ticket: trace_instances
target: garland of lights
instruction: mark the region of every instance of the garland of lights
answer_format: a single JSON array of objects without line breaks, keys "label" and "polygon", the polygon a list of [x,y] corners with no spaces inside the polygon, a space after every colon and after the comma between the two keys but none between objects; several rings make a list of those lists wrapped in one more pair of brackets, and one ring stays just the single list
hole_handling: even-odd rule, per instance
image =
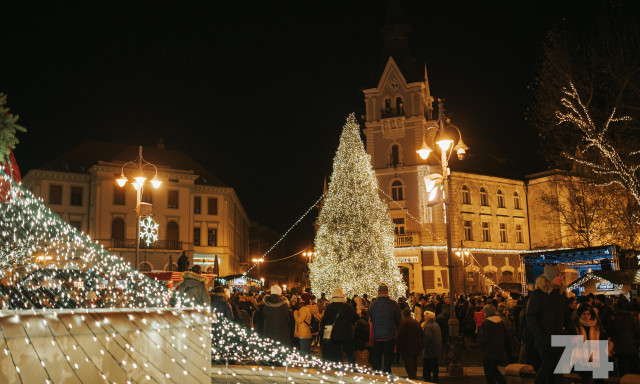
[{"label": "garland of lights", "polygon": [[[80,308],[97,307],[91,302],[91,294],[103,280],[109,284],[105,289],[111,289],[118,279],[127,283],[122,289],[123,297],[119,305],[129,308],[145,308],[165,306],[173,296],[177,301],[177,306],[188,306],[192,304],[191,300],[168,290],[160,283],[147,278],[83,234],[67,224],[47,208],[42,201],[20,186],[0,170],[1,182],[10,187],[6,200],[0,203],[0,277],[9,277],[12,287],[8,293],[9,299],[8,306],[15,309],[44,308],[34,315],[41,315],[40,325],[49,328],[47,313],[57,319],[57,310],[46,309],[50,298],[47,294],[58,294],[59,299],[51,304],[55,306],[69,306],[77,308],[71,312],[77,324],[82,324],[91,330],[87,308],[84,314]],[[217,360],[272,362],[288,366],[315,368],[317,373],[335,374],[344,380],[351,374],[354,382],[362,382],[363,377],[358,374],[377,374],[376,383],[381,376],[389,383],[399,379],[383,372],[375,372],[362,367],[323,361],[282,345],[278,342],[263,338],[254,332],[229,321],[217,313],[204,312],[204,308],[197,308],[198,313],[210,316],[207,322],[211,324],[212,343],[211,348],[212,356]],[[61,283],[59,287],[43,289],[35,283],[53,283],[60,275],[46,273],[34,260],[36,254],[50,256],[52,263],[64,264],[57,272],[68,273],[69,279],[63,283],[72,283],[73,276],[84,276],[85,283],[81,288],[73,289]],[[92,331],[93,340],[101,346],[102,353],[111,353],[105,344],[115,340],[122,351],[130,360],[135,354],[130,342],[112,326],[107,330],[108,317],[101,321],[91,314],[96,326],[105,330],[106,334],[102,336]],[[67,354],[67,362],[76,377],[80,362],[71,360]],[[114,301],[104,301],[102,305],[113,311],[119,311]],[[185,329],[194,331],[191,320],[183,312],[182,317],[186,324]],[[10,356],[19,376],[20,371],[9,348],[3,353]],[[95,365],[88,354],[80,347],[85,356],[85,362]],[[130,363],[123,359],[115,359],[123,367]],[[163,332],[163,327],[153,327],[157,334]],[[69,324],[62,324],[68,332],[73,325]],[[102,379],[108,380],[107,374],[101,371]],[[33,344],[27,332],[26,343]],[[27,329],[32,325],[27,322],[21,325]],[[76,350],[80,344],[76,343],[71,346]],[[153,340],[150,334],[144,334],[148,339]],[[85,275],[77,275],[77,268]],[[0,326],[6,344],[6,336]],[[169,374],[165,373],[165,378],[170,379]],[[162,310],[154,309],[159,315]],[[130,314],[130,321],[136,318]],[[21,316],[16,316],[21,323]],[[168,341],[165,336],[158,336]]]},{"label": "garland of lights", "polygon": [[149,246],[158,240],[158,231],[159,225],[148,215],[140,224],[140,236],[145,242],[147,246]]}]

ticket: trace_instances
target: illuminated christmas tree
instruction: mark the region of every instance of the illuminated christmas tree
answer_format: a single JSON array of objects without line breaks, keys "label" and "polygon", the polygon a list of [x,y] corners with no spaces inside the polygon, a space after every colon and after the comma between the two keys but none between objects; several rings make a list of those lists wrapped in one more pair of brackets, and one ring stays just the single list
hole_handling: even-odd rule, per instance
[{"label": "illuminated christmas tree", "polygon": [[394,226],[389,217],[385,204],[378,195],[378,183],[368,155],[360,138],[359,127],[353,114],[348,117],[340,139],[340,143],[334,160],[333,171],[328,191],[318,221],[319,228],[315,240],[315,250],[317,254],[310,264],[312,289],[317,293],[330,293],[335,287],[342,287],[346,297],[365,294],[375,297],[380,283],[388,284],[390,296],[394,298],[404,295],[406,289],[394,256]]}]

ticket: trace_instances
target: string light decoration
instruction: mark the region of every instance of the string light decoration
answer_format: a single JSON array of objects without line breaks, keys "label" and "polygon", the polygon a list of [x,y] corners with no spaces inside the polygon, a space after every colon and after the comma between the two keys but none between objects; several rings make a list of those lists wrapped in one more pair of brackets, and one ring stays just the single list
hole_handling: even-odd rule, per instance
[{"label": "string light decoration", "polygon": [[158,240],[158,231],[159,225],[149,216],[144,219],[140,224],[140,236],[145,242],[148,247],[150,245]]},{"label": "string light decoration", "polygon": [[394,226],[387,212],[385,204],[378,195],[378,182],[371,165],[370,157],[366,152],[360,136],[360,129],[352,113],[346,120],[333,164],[333,171],[323,206],[318,219],[319,228],[315,238],[316,257],[309,264],[311,285],[314,293],[330,293],[335,287],[341,287],[346,297],[365,294],[375,297],[380,283],[387,283],[391,297],[403,296],[406,288],[394,257]]},{"label": "string light decoration", "polygon": [[629,159],[640,153],[637,149],[624,154],[620,153],[607,136],[612,129],[613,124],[632,121],[631,117],[625,115],[619,116],[614,108],[606,121],[598,127],[592,119],[588,107],[583,103],[579,94],[573,83],[569,82],[569,87],[563,89],[564,96],[561,100],[562,109],[555,112],[559,125],[565,123],[575,127],[586,145],[582,153],[595,153],[601,160],[597,162],[574,156],[568,153],[562,153],[565,157],[588,168],[595,173],[603,176],[607,179],[606,183],[596,185],[603,186],[617,184],[626,189],[640,205],[640,184],[637,178],[637,174],[640,164]]}]

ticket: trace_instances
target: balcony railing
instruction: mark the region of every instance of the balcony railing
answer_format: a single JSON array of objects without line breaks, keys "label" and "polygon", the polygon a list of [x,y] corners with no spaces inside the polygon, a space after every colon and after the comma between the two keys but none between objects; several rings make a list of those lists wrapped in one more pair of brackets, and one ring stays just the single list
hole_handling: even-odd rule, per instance
[{"label": "balcony railing", "polygon": [[408,233],[410,234],[405,234],[395,235],[394,244],[395,247],[399,247],[419,245],[419,234],[415,233]]},{"label": "balcony railing", "polygon": [[[178,250],[182,250],[183,243],[182,241],[168,240],[159,240],[147,246],[146,242],[142,239],[140,242],[140,249],[157,249]],[[98,243],[107,248],[128,248],[135,249],[136,240],[134,239],[102,239],[97,241]]]}]

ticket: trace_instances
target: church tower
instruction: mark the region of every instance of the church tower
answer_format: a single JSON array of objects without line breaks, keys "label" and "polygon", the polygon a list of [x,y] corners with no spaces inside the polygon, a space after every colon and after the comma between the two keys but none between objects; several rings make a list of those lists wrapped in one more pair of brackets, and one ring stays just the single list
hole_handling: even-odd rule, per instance
[{"label": "church tower", "polygon": [[368,89],[363,90],[366,110],[364,130],[368,152],[378,179],[382,198],[389,201],[389,213],[395,225],[395,254],[410,291],[415,292],[442,292],[448,290],[446,262],[435,250],[424,250],[424,245],[436,245],[434,235],[444,239],[442,204],[428,208],[423,178],[430,173],[441,172],[439,164],[429,165],[417,155],[416,151],[422,144],[424,138],[431,143],[434,137],[424,137],[429,134],[434,135],[436,130],[428,129],[438,124],[433,118],[434,100],[431,93],[425,64],[417,65],[411,53],[407,39],[410,27],[405,24],[398,1],[390,0],[386,25],[381,31],[385,41],[381,60],[373,75]]}]

